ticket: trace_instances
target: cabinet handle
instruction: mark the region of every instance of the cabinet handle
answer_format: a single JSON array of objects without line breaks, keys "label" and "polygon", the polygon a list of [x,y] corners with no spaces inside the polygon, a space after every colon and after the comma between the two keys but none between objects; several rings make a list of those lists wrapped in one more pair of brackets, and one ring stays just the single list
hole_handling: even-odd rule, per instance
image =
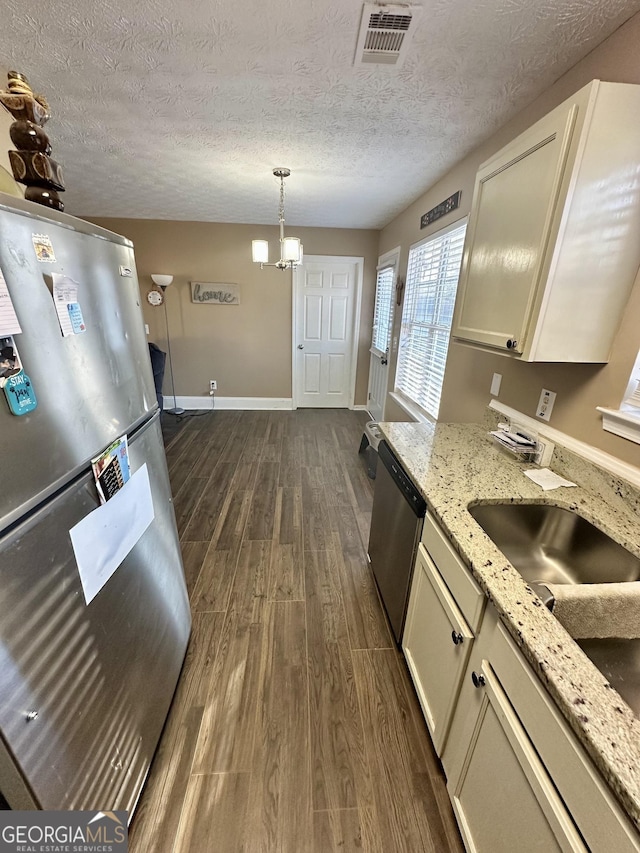
[{"label": "cabinet handle", "polygon": [[517,340],[513,339],[508,339],[506,343],[506,347],[509,349],[514,349],[517,345]]},{"label": "cabinet handle", "polygon": [[473,671],[471,675],[472,680],[474,687],[479,688],[485,685],[485,676],[474,671]]},{"label": "cabinet handle", "polygon": [[462,634],[453,630],[451,634],[451,637],[453,642],[455,646],[462,644],[464,640],[464,638]]}]

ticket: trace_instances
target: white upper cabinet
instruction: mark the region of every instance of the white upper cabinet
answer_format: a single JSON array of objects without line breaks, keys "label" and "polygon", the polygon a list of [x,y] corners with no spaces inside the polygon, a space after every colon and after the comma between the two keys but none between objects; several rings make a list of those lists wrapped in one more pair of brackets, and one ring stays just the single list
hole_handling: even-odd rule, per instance
[{"label": "white upper cabinet", "polygon": [[593,81],[534,125],[480,167],[476,179],[452,332],[453,337],[488,348],[497,349],[526,361],[581,362],[606,362],[640,263],[640,86]]}]

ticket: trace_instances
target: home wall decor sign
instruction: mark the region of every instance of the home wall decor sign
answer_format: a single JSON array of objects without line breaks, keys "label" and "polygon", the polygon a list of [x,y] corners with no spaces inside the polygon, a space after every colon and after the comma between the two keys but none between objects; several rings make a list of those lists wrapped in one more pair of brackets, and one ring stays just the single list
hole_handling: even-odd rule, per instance
[{"label": "home wall decor sign", "polygon": [[421,229],[432,223],[438,219],[457,209],[460,205],[461,191],[459,190],[448,198],[421,216],[420,225]]},{"label": "home wall decor sign", "polygon": [[198,304],[231,305],[240,305],[240,285],[233,283],[208,283],[191,281],[191,288],[192,302]]}]

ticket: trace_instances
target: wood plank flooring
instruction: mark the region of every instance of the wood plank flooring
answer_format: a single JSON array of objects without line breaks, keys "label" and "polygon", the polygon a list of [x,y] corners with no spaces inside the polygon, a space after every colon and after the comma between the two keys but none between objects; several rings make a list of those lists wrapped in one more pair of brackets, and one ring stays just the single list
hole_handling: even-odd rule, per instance
[{"label": "wood plank flooring", "polygon": [[193,631],[182,675],[163,736],[129,833],[131,853],[323,853],[359,851],[366,853],[460,853],[463,849],[448,800],[442,770],[432,748],[402,656],[394,645],[365,556],[373,488],[357,451],[367,414],[344,410],[301,410],[294,412],[213,412],[180,421],[165,415],[164,432],[193,619]]}]

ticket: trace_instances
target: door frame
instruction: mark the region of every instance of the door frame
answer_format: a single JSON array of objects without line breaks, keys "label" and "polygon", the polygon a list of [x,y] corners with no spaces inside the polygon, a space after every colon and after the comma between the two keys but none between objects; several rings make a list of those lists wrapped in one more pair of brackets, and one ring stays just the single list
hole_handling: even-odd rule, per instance
[{"label": "door frame", "polygon": [[[351,411],[355,406],[355,392],[357,371],[358,339],[356,332],[360,327],[362,295],[364,272],[364,257],[324,255],[308,255],[304,254],[302,266],[307,262],[321,263],[325,262],[350,263],[356,265],[356,289],[351,334],[352,338],[350,380],[349,407]],[[291,336],[292,382],[292,409],[296,410],[298,406],[296,363],[296,334],[298,317],[297,312],[297,297],[300,284],[300,267],[294,267],[292,277],[292,332]]]},{"label": "door frame", "polygon": [[[394,283],[396,287],[400,273],[399,273],[401,250],[401,246],[396,246],[395,248],[388,251],[379,256],[376,268],[376,276],[374,296],[374,318],[375,316],[375,301],[377,297],[377,287],[378,273],[381,268],[393,265],[394,269]],[[370,396],[372,380],[372,357],[376,356],[374,354],[371,339],[369,347],[369,372],[367,392],[367,410],[371,414],[368,408],[370,400]],[[394,324],[396,320],[396,309],[397,305],[395,297],[392,295],[391,314],[391,334],[389,344],[389,351],[388,356],[390,361],[393,336]],[[384,417],[389,390],[389,379],[390,371],[389,364],[387,364],[387,379],[382,407],[382,421]],[[373,331],[373,318],[371,331]]]}]

